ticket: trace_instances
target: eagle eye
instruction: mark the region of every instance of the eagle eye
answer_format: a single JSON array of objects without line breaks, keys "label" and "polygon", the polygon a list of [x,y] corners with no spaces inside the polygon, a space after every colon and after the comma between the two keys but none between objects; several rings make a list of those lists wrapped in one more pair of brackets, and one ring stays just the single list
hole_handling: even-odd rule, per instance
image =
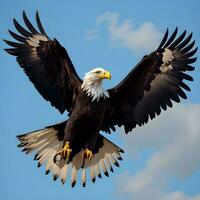
[{"label": "eagle eye", "polygon": [[94,73],[100,74],[101,72],[101,70],[99,70]]}]

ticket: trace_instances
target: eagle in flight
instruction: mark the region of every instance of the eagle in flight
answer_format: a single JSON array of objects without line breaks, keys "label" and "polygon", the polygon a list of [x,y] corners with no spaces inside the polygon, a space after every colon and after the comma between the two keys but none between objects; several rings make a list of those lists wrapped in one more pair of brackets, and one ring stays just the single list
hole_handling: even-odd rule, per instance
[{"label": "eagle in flight", "polygon": [[12,20],[18,33],[15,33],[9,30],[10,35],[18,42],[3,40],[12,47],[4,50],[15,57],[19,64],[35,87],[45,100],[49,101],[62,115],[66,110],[68,113],[68,118],[63,122],[35,131],[25,134],[16,136],[20,142],[18,146],[27,154],[34,152],[36,153],[34,159],[38,161],[38,167],[45,165],[47,175],[50,171],[53,175],[53,181],[59,178],[64,185],[69,173],[71,177],[71,186],[74,187],[77,181],[78,171],[80,171],[82,185],[86,186],[86,170],[94,183],[97,177],[101,178],[102,173],[109,177],[108,171],[113,172],[113,165],[119,167],[118,160],[122,160],[121,153],[123,153],[122,149],[99,133],[102,131],[109,133],[114,132],[117,126],[124,128],[125,133],[132,131],[137,125],[141,126],[157,116],[168,107],[172,107],[172,101],[180,102],[180,98],[187,99],[185,91],[191,91],[185,82],[194,80],[185,72],[194,70],[194,67],[190,65],[196,61],[195,54],[198,48],[193,48],[196,42],[192,40],[192,33],[186,36],[186,31],[177,36],[178,28],[169,36],[169,31],[167,30],[158,48],[153,52],[143,57],[140,62],[136,65],[120,83],[111,89],[105,90],[102,87],[102,80],[111,78],[110,72],[102,68],[96,68],[86,73],[82,80],[78,75],[72,62],[65,48],[55,39],[50,39],[43,28],[38,12],[36,14],[37,30],[30,22],[25,12],[23,12],[23,19],[27,28],[25,28],[18,23],[16,19]]}]

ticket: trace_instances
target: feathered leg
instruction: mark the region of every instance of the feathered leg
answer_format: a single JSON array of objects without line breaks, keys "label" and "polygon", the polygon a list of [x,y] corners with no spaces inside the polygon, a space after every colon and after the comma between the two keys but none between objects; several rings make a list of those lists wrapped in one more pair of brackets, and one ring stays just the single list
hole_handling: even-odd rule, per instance
[{"label": "feathered leg", "polygon": [[55,156],[54,157],[54,162],[56,162],[58,156],[59,156],[61,160],[62,158],[68,161],[70,161],[72,153],[72,148],[71,148],[73,143],[74,135],[76,134],[73,134],[73,130],[69,130],[67,127],[67,125],[64,130],[64,135],[63,146],[61,150],[57,152]]}]

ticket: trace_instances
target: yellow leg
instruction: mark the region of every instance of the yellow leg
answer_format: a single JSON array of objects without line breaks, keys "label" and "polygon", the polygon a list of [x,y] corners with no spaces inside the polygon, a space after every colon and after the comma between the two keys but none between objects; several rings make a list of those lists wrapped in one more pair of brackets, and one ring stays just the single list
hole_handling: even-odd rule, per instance
[{"label": "yellow leg", "polygon": [[71,154],[72,150],[70,147],[69,142],[66,142],[62,150],[61,151],[62,154],[64,158],[69,158]]},{"label": "yellow leg", "polygon": [[91,151],[88,149],[87,149],[83,152],[82,157],[85,158],[86,158],[90,160],[92,159],[93,155],[92,151]]},{"label": "yellow leg", "polygon": [[62,156],[60,157],[65,159],[67,158],[70,158],[71,152],[72,154],[72,149],[71,149],[68,141],[67,141],[64,146],[60,151],[58,151],[54,157],[55,159],[58,155]]}]

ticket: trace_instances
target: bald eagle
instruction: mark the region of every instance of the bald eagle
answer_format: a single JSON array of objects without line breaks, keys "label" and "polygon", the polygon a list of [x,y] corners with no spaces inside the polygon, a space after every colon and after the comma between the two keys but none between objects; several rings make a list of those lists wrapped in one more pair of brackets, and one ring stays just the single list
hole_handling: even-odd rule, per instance
[{"label": "bald eagle", "polygon": [[172,101],[176,102],[180,102],[180,97],[186,99],[187,97],[184,90],[190,91],[190,88],[186,85],[185,80],[190,81],[194,80],[185,72],[194,70],[194,67],[190,65],[196,61],[195,54],[198,48],[193,48],[195,43],[192,39],[192,33],[187,36],[185,31],[177,37],[178,28],[168,37],[169,31],[167,30],[158,48],[153,52],[143,57],[140,61],[118,85],[108,90],[102,89],[102,80],[111,78],[110,72],[102,68],[96,68],[86,73],[83,79],[79,78],[67,52],[56,39],[51,40],[46,33],[41,23],[38,13],[36,11],[36,19],[38,30],[30,23],[25,12],[23,12],[23,19],[27,28],[22,27],[15,18],[13,22],[18,34],[9,30],[10,35],[18,42],[3,40],[13,48],[5,49],[9,54],[16,56],[17,61],[35,87],[44,99],[48,101],[63,114],[66,110],[68,113],[68,118],[64,122],[49,126],[45,128],[25,134],[16,136],[20,142],[18,146],[27,154],[34,152],[36,153],[34,159],[38,161],[38,167],[45,165],[47,174],[52,171],[54,181],[59,178],[64,185],[68,175],[71,171],[71,186],[73,187],[77,181],[77,172],[81,170],[81,177],[82,185],[86,186],[86,172],[88,168],[91,179],[94,183],[97,177],[101,177],[102,172],[109,177],[108,171],[113,172],[113,165],[119,167],[118,160],[122,160],[121,154],[124,151],[119,147],[100,134],[100,130],[109,133],[116,131],[116,126],[123,127],[125,132],[128,133],[137,126],[141,126],[157,116],[168,107],[172,107]]}]

